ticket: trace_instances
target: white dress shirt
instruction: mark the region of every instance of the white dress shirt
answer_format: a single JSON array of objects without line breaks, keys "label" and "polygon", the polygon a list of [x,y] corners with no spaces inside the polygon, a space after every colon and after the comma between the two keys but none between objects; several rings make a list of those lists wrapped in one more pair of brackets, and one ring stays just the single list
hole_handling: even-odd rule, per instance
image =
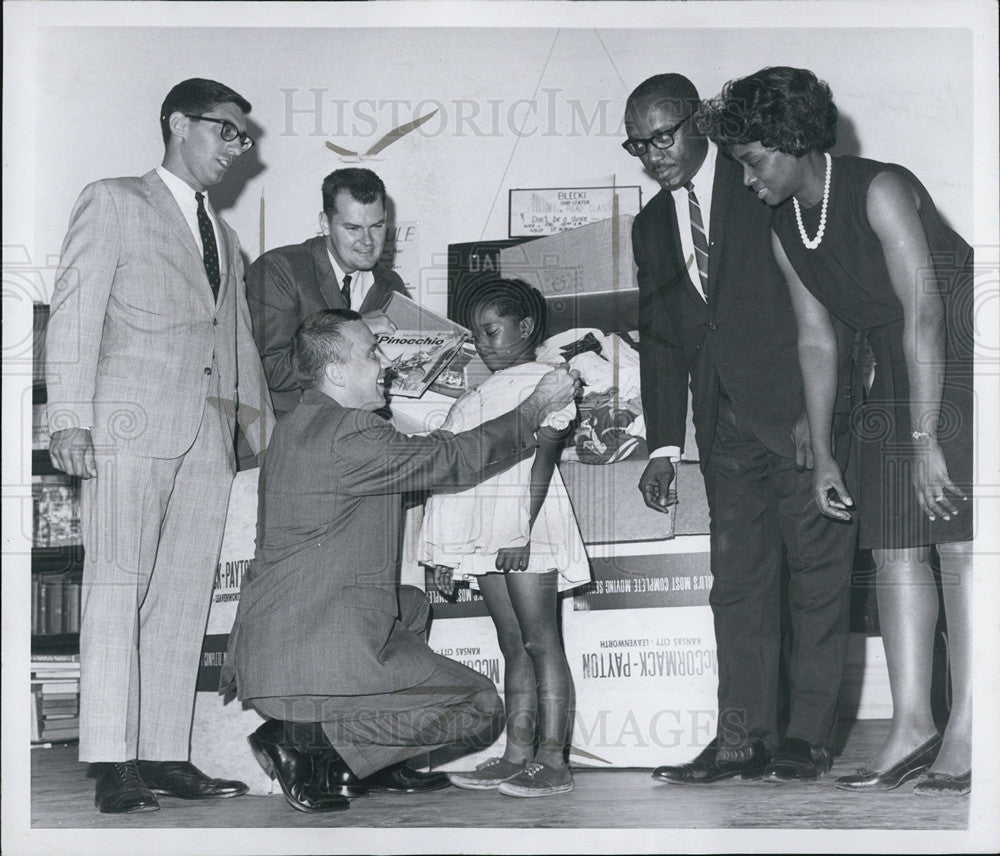
[{"label": "white dress shirt", "polygon": [[[201,233],[197,218],[197,202],[195,196],[196,191],[183,180],[161,165],[156,167],[156,171],[176,200],[194,238],[200,254],[204,257],[204,250],[201,237]],[[209,200],[207,192],[202,191],[205,196],[205,208],[211,222],[216,240],[216,247],[221,251],[219,244],[219,228],[216,216]]]},{"label": "white dress shirt", "polygon": [[[706,299],[696,262],[691,226],[688,190],[683,186],[672,192],[677,218],[683,255],[689,273],[689,277],[703,299]],[[713,245],[710,230],[711,208],[717,153],[717,146],[709,140],[705,159],[698,171],[691,180],[701,209],[704,227],[710,250]],[[668,457],[676,464],[681,458],[681,449],[676,446],[663,446],[649,452],[649,458]]]},{"label": "white dress shirt", "polygon": [[[360,308],[364,300],[374,283],[374,276],[372,271],[363,271],[359,270],[351,273],[350,293],[351,297],[350,308],[355,311],[360,312]],[[341,268],[327,245],[327,253],[339,285],[342,289],[344,278],[346,274]]]},{"label": "white dress shirt", "polygon": [[[683,255],[692,281],[701,296],[705,298],[694,254],[694,246],[691,228],[689,198],[687,188],[681,187],[672,192],[678,223]],[[716,145],[709,140],[707,153],[703,163],[692,179],[694,190],[701,208],[703,223],[710,250],[712,245],[710,226],[712,198],[717,152]]]}]

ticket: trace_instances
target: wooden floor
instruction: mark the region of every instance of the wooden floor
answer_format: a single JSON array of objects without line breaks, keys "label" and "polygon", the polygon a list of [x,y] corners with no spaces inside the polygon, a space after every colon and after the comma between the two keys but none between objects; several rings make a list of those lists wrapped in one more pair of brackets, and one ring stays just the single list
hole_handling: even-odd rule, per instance
[{"label": "wooden floor", "polygon": [[963,830],[968,824],[969,798],[925,798],[912,795],[912,783],[886,794],[858,795],[836,790],[832,780],[862,764],[887,731],[886,721],[861,721],[849,727],[845,748],[828,776],[816,783],[776,784],[735,780],[702,786],[682,786],[653,783],[647,770],[575,770],[576,789],[567,795],[531,800],[507,798],[492,792],[471,792],[454,788],[424,795],[397,796],[372,795],[353,801],[349,811],[327,814],[305,814],[292,810],[280,795],[198,803],[162,798],[160,811],[130,815],[101,815],[93,806],[94,781],[88,777],[86,765],[77,762],[75,745],[33,749],[31,756],[31,815],[33,828],[120,828],[207,827],[250,828],[365,827],[376,828],[437,827],[530,828],[673,828]]}]

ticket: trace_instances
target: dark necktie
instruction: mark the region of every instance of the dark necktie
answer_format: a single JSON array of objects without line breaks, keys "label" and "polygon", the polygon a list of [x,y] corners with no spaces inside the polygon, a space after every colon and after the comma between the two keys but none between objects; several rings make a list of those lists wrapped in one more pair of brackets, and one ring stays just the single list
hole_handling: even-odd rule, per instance
[{"label": "dark necktie", "polygon": [[351,275],[344,275],[343,282],[343,286],[341,291],[345,304],[345,309],[351,309],[351,293],[350,289],[351,281]]},{"label": "dark necktie", "polygon": [[709,295],[708,282],[708,267],[709,253],[707,237],[705,230],[700,206],[691,181],[684,185],[688,193],[691,228],[696,261],[701,281],[703,293],[707,301]]},{"label": "dark necktie", "polygon": [[217,246],[213,228],[211,222],[204,205],[204,194],[198,191],[195,195],[197,204],[197,217],[203,248],[203,258],[206,271],[213,293],[213,299],[217,299],[221,279]]}]

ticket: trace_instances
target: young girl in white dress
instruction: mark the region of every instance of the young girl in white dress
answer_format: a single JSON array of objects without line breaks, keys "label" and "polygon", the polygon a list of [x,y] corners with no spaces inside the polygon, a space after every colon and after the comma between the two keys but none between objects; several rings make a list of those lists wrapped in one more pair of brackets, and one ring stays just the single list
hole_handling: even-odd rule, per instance
[{"label": "young girl in white dress", "polygon": [[[590,568],[569,499],[556,464],[562,443],[577,412],[573,405],[549,417],[538,432],[536,454],[472,488],[457,493],[433,495],[428,502],[421,535],[423,560],[434,567],[435,587],[450,597],[457,579],[467,579],[480,590],[495,625],[505,664],[506,749],[503,756],[489,759],[471,771],[449,776],[455,786],[521,797],[547,796],[573,790],[573,779],[566,760],[573,706],[573,682],[560,638],[557,619],[558,592],[590,582]],[[476,349],[493,376],[455,402],[442,427],[457,433],[507,412],[527,396],[551,366],[534,361],[545,332],[545,303],[541,293],[520,281],[500,279],[478,287],[468,307]]]}]

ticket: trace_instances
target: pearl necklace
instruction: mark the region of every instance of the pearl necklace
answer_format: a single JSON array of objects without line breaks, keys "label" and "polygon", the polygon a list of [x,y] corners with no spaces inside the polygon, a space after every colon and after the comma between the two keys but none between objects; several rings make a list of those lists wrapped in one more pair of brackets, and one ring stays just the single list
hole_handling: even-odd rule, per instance
[{"label": "pearl necklace", "polygon": [[807,249],[816,249],[821,243],[825,232],[832,168],[832,161],[830,153],[824,153],[826,165],[824,188],[818,231],[814,239],[808,239],[801,215],[801,210],[797,199],[793,195],[793,205],[799,232],[802,242]]}]

